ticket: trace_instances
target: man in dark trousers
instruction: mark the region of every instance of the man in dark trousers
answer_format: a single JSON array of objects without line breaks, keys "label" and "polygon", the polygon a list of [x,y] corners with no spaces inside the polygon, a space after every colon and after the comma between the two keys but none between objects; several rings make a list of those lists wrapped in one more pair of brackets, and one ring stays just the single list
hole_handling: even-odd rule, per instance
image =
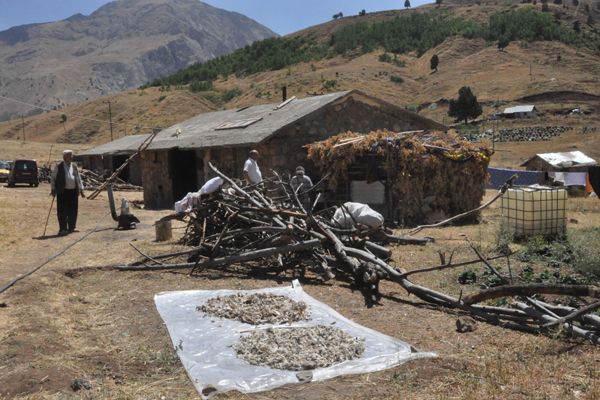
[{"label": "man in dark trousers", "polygon": [[63,236],[75,231],[78,211],[78,195],[84,196],[84,189],[79,172],[76,165],[72,161],[73,152],[70,150],[63,150],[63,162],[56,165],[52,172],[51,181],[51,195],[57,197],[57,213],[59,224],[59,236]]}]

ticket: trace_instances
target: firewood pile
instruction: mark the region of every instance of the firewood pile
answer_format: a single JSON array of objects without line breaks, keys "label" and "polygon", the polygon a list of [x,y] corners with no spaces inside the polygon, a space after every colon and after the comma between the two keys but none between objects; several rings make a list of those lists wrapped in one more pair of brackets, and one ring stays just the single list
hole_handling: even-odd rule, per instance
[{"label": "firewood pile", "polygon": [[[586,338],[596,344],[600,344],[600,317],[592,313],[600,306],[600,288],[591,285],[533,284],[519,282],[510,272],[510,256],[503,254],[486,258],[472,243],[473,260],[453,262],[452,258],[440,253],[441,265],[405,270],[393,265],[390,249],[386,246],[396,244],[426,244],[430,239],[393,235],[383,227],[369,228],[356,221],[351,228],[340,228],[332,219],[333,209],[313,211],[316,200],[310,210],[304,209],[298,197],[303,194],[301,187],[295,192],[288,183],[276,177],[269,184],[278,188],[280,192],[271,192],[259,186],[241,186],[210,164],[214,172],[225,180],[227,187],[202,199],[202,204],[182,217],[188,226],[182,240],[191,247],[184,251],[148,256],[136,263],[115,267],[119,270],[143,271],[188,269],[192,275],[204,270],[235,271],[243,270],[245,274],[267,274],[272,277],[288,273],[318,281],[337,279],[350,282],[364,294],[366,304],[371,305],[380,301],[379,283],[381,279],[392,281],[423,301],[443,309],[456,309],[479,320],[508,328],[537,333],[552,333],[558,330]],[[455,296],[443,293],[412,281],[414,275],[467,266],[478,265],[497,277],[501,285]],[[588,302],[587,306],[577,309],[539,300],[540,295],[577,297]],[[507,263],[509,274],[502,274],[496,265],[505,259]],[[501,299],[506,306],[489,305],[489,301]],[[259,314],[252,317],[258,320],[263,317]],[[176,257],[178,262],[167,263]]]},{"label": "firewood pile", "polygon": [[[492,152],[488,147],[476,145],[451,133],[432,131],[419,131],[395,133],[383,130],[370,133],[365,135],[349,132],[334,136],[326,140],[308,145],[308,158],[324,173],[331,173],[330,185],[333,190],[350,180],[379,181],[386,183],[389,198],[385,199],[389,209],[388,220],[408,227],[432,221],[433,215],[452,216],[476,208],[480,203],[485,192],[484,185],[488,178],[487,168]],[[360,166],[363,172],[362,176],[349,176],[349,171]],[[461,222],[473,222],[479,217],[476,212]]]},{"label": "firewood pile", "polygon": [[[80,169],[80,175],[86,190],[94,191],[101,187],[106,180],[104,176],[90,170]],[[113,190],[118,191],[141,191],[144,189],[140,186],[134,185],[127,182],[119,178],[115,178],[112,184]]]}]

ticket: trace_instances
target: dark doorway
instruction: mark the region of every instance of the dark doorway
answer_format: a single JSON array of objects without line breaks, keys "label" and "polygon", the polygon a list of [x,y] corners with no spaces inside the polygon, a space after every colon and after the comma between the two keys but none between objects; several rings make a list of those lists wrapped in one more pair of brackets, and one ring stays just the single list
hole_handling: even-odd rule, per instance
[{"label": "dark doorway", "polygon": [[195,151],[189,151],[171,150],[169,153],[170,176],[172,181],[173,193],[174,201],[177,201],[184,197],[188,192],[193,192],[198,190],[197,183],[196,160],[196,155]]},{"label": "dark doorway", "polygon": [[[112,156],[112,170],[114,171],[120,167],[128,158],[128,156],[124,155],[116,155]],[[129,165],[128,165],[119,173],[118,177],[124,181],[129,183]]]}]

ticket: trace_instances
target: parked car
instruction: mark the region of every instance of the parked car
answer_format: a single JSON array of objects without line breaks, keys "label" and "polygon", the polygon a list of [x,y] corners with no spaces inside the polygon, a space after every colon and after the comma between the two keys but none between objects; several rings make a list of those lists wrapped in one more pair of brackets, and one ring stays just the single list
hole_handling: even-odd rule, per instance
[{"label": "parked car", "polygon": [[23,183],[28,184],[31,186],[38,186],[38,171],[37,164],[35,160],[15,160],[13,163],[13,167],[10,172],[8,179],[8,186],[11,187],[19,183]]},{"label": "parked car", "polygon": [[7,161],[0,161],[0,182],[6,182],[10,173],[11,166],[9,162]]}]

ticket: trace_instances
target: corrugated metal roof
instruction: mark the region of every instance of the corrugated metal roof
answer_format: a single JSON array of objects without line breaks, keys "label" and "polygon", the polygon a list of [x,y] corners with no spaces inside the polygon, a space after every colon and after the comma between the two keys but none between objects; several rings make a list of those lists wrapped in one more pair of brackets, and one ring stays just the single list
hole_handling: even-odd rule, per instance
[{"label": "corrugated metal roof", "polygon": [[148,134],[143,134],[139,135],[129,135],[95,147],[78,154],[78,156],[89,156],[108,155],[129,154],[133,154],[139,147],[150,135]]},{"label": "corrugated metal roof", "polygon": [[[597,162],[580,151],[573,151],[569,152],[547,153],[538,154],[535,156],[539,157],[551,165],[557,168],[561,168],[593,166],[597,165]],[[527,164],[531,159],[522,164]]]},{"label": "corrugated metal roof", "polygon": [[504,109],[503,114],[504,114],[525,113],[534,111],[535,107],[534,105],[518,105],[520,106],[509,107]]},{"label": "corrugated metal roof", "polygon": [[[345,91],[319,96],[309,97],[301,99],[295,99],[280,109],[275,109],[279,104],[258,105],[246,108],[204,113],[172,126],[160,132],[149,146],[148,150],[158,150],[174,148],[191,149],[198,148],[257,144],[268,138],[278,130],[295,121],[350,93],[350,91]],[[251,120],[258,120],[248,126],[236,129],[216,130],[224,124]]]}]

